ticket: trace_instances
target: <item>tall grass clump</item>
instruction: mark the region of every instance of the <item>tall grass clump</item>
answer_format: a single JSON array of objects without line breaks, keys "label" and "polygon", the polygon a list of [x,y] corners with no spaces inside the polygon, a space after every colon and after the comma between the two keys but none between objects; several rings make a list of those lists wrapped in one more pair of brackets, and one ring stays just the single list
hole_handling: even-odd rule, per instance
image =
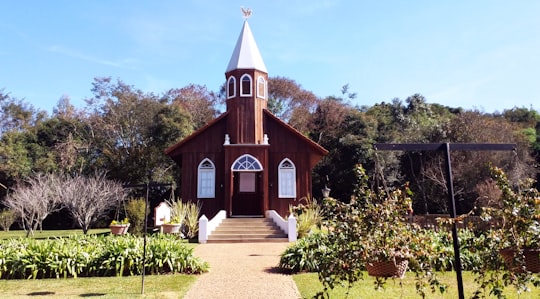
[{"label": "tall grass clump", "polygon": [[312,231],[314,227],[320,226],[322,219],[322,215],[321,208],[317,201],[308,197],[305,198],[305,204],[300,204],[296,206],[289,206],[290,213],[296,217],[297,221],[297,230],[298,238],[302,238],[308,235]]},{"label": "tall grass clump", "polygon": [[186,209],[187,210],[186,214],[184,230],[185,236],[190,239],[195,237],[197,235],[198,229],[198,225],[199,215],[201,210],[201,206],[200,202],[194,203],[195,202],[190,202],[185,204],[187,205]]}]

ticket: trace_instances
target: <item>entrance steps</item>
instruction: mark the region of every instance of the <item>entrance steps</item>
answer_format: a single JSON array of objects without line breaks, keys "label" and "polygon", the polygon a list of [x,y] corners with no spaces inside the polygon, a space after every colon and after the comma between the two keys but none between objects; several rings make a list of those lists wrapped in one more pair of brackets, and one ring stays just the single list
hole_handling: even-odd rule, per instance
[{"label": "entrance steps", "polygon": [[269,218],[225,218],[222,222],[208,237],[207,243],[237,243],[260,242],[288,242],[288,236]]}]

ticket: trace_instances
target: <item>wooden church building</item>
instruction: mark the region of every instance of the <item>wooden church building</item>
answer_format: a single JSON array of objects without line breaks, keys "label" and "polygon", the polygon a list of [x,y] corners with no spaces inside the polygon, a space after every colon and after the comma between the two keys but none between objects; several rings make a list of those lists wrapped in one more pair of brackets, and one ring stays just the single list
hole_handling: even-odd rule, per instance
[{"label": "wooden church building", "polygon": [[264,216],[267,210],[276,210],[282,217],[289,214],[289,205],[297,205],[302,198],[312,195],[311,172],[313,168],[328,151],[273,115],[267,108],[268,94],[268,73],[265,65],[246,19],[225,73],[226,81],[226,112],[189,136],[166,149],[165,153],[175,161],[181,169],[180,197],[185,201],[200,201],[202,205],[202,213],[211,219],[219,210],[226,210],[227,217]]}]

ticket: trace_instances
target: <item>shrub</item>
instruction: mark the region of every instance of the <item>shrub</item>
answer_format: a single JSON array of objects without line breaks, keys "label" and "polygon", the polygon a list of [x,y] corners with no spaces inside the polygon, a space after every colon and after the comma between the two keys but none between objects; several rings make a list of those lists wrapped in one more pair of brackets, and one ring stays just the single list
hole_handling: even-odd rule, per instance
[{"label": "shrub", "polygon": [[[30,239],[9,239],[0,241],[0,279],[20,279],[61,278],[87,276],[111,276],[140,275],[142,271],[143,247],[143,239],[132,236],[76,236],[65,238],[40,240]],[[148,238],[145,267],[145,273],[149,274],[176,273],[199,273],[207,271],[208,264],[193,256],[193,250],[187,247],[177,238],[159,234]]]},{"label": "shrub", "polygon": [[9,210],[7,209],[0,212],[0,227],[1,227],[3,231],[9,231],[10,228],[13,224],[17,218],[16,214],[13,210]]},{"label": "shrub", "polygon": [[[146,203],[144,198],[136,198],[128,200],[126,207],[126,212],[131,224],[130,227],[131,232],[135,234],[141,234],[144,230],[145,211],[145,207]],[[147,209],[146,213],[147,215],[149,211]]]},{"label": "shrub", "polygon": [[300,204],[296,206],[289,206],[290,213],[296,217],[297,221],[297,233],[299,238],[302,238],[308,235],[312,230],[314,226],[320,226],[322,219],[321,208],[315,199],[306,198],[306,204]]},{"label": "shrub", "polygon": [[307,272],[318,272],[320,261],[330,249],[327,245],[327,235],[321,232],[316,232],[301,239],[289,246],[281,256],[278,267],[284,272],[290,273]]}]

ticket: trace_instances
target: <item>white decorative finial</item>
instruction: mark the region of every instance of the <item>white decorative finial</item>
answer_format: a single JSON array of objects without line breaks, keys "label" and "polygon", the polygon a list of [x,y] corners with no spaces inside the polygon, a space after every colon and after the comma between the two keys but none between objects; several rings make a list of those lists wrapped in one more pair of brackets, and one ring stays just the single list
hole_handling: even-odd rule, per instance
[{"label": "white decorative finial", "polygon": [[252,9],[250,8],[245,8],[242,6],[241,5],[241,10],[243,14],[243,18],[246,19],[247,19],[251,16],[252,12]]}]

